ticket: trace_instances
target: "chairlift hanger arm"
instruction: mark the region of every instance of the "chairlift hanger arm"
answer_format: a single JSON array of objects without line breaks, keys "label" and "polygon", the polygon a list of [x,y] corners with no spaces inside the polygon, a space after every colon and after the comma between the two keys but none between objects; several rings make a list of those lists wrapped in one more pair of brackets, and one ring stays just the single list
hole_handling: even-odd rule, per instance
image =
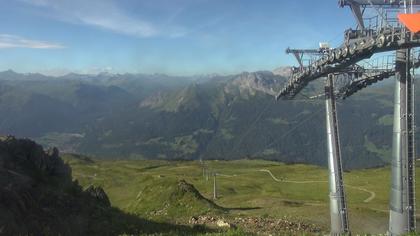
[{"label": "chairlift hanger arm", "polygon": [[361,8],[361,4],[355,1],[347,1],[344,0],[340,1],[340,6],[343,7],[346,5],[349,6],[357,22],[358,26],[362,31],[363,29],[364,31],[365,27],[363,19],[363,13]]}]

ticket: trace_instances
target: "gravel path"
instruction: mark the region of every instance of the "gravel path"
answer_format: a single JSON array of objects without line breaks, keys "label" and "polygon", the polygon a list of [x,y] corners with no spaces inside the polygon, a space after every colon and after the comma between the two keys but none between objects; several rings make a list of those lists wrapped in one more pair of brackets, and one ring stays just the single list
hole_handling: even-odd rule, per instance
[{"label": "gravel path", "polygon": [[[290,183],[300,184],[315,183],[326,183],[329,181],[317,181],[313,180],[309,181],[300,181],[286,180],[282,180],[275,177],[270,170],[266,169],[261,169],[257,171],[269,173],[268,174],[271,176],[273,180],[277,182]],[[368,190],[364,188],[348,185],[344,185],[347,187],[355,189],[361,191],[366,192],[370,194],[371,195],[362,202],[367,203],[371,201],[376,197],[376,193],[372,191]]]}]

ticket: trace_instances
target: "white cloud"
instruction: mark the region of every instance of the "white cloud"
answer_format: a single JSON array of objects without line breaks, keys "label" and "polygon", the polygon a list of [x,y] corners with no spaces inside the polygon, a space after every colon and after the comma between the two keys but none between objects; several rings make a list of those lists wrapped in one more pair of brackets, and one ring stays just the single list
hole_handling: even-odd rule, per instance
[{"label": "white cloud", "polygon": [[43,41],[27,39],[24,38],[19,36],[7,34],[0,34],[0,49],[9,48],[23,48],[44,49],[55,49],[64,48],[64,46],[58,43]]},{"label": "white cloud", "polygon": [[105,29],[111,30],[120,33],[141,37],[148,37],[157,35],[159,33],[155,27],[148,23],[126,17],[121,15],[117,17],[111,18],[107,18],[101,15],[91,15],[89,16],[79,16],[79,20],[88,25],[95,26]]},{"label": "white cloud", "polygon": [[131,15],[126,12],[111,0],[42,0],[19,0],[22,2],[41,8],[43,14],[47,14],[51,17],[67,22],[92,26],[128,35],[139,37],[149,37],[158,35],[160,33],[157,27],[151,23],[138,18]]}]

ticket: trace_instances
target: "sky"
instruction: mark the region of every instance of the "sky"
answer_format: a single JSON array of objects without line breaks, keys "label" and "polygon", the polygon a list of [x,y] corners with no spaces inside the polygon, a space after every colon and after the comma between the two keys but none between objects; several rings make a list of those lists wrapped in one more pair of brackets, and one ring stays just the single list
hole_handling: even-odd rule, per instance
[{"label": "sky", "polygon": [[319,42],[330,42],[333,46],[342,42],[344,30],[356,25],[349,8],[339,8],[337,0],[103,0],[0,0],[0,70],[10,69],[24,73],[35,72],[53,75],[65,74],[70,72],[81,73],[159,73],[175,75],[231,74],[245,71],[272,70],[278,67],[296,64],[292,56],[285,54],[285,48],[317,48]]}]

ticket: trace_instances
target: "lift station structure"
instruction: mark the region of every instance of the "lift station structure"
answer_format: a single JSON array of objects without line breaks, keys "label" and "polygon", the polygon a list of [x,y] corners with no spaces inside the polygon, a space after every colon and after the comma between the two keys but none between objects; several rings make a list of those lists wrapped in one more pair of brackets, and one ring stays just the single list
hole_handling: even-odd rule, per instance
[{"label": "lift station structure", "polygon": [[[291,77],[277,95],[276,99],[294,99],[310,82],[322,78],[326,78],[325,90],[321,97],[325,97],[329,177],[331,228],[331,235],[350,234],[347,208],[344,187],[336,103],[336,99],[340,98],[344,99],[372,84],[387,78],[395,77],[394,114],[391,177],[391,185],[389,209],[389,235],[400,235],[416,231],[415,206],[415,148],[414,137],[415,133],[414,118],[414,69],[420,66],[419,52],[414,52],[413,48],[420,47],[420,0],[339,0],[339,7],[349,7],[353,14],[357,25],[356,29],[347,29],[344,34],[344,41],[338,48],[331,48],[321,44],[319,49],[287,49],[286,53],[292,53],[298,61],[299,67],[293,68]],[[372,66],[373,63],[361,64],[376,54],[384,52],[389,55],[382,58],[382,62]],[[309,60],[304,60],[305,55],[309,55]],[[396,52],[391,57],[389,52]]]}]

